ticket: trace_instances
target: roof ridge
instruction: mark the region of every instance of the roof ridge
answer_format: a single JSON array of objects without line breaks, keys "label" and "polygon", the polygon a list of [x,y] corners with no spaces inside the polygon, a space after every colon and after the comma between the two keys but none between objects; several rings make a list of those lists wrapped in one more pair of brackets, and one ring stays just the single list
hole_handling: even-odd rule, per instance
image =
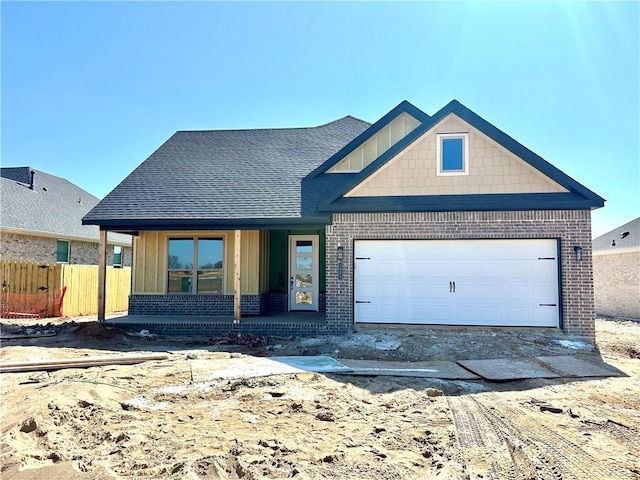
[{"label": "roof ridge", "polygon": [[277,131],[309,130],[319,129],[344,120],[349,118],[368,125],[372,125],[366,121],[351,115],[346,115],[339,118],[316,126],[296,127],[281,127],[259,128],[240,128],[236,129],[234,128],[212,129],[199,129],[177,130],[176,133],[193,133],[216,132],[254,132]]},{"label": "roof ridge", "polygon": [[[74,188],[80,190],[90,197],[100,202],[100,198],[95,195],[84,188],[65,177],[58,175],[52,174],[36,168],[26,166],[12,167],[6,167],[2,166],[1,170],[25,171],[29,175],[31,171],[35,173],[35,184],[39,187],[44,175],[44,178],[48,177],[72,186]],[[17,179],[10,176],[1,175],[2,179],[16,182],[25,185],[30,185],[30,178],[24,179]],[[51,188],[51,186],[47,186],[47,188]]]},{"label": "roof ridge", "polygon": [[635,228],[640,226],[640,217],[631,220],[612,229],[595,238],[594,241],[610,235],[615,233],[621,230],[626,229],[632,226]]}]

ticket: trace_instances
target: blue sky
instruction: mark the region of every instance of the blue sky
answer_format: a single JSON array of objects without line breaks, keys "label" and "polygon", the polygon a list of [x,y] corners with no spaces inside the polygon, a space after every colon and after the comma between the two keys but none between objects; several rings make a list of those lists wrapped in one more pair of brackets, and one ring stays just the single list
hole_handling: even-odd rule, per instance
[{"label": "blue sky", "polygon": [[349,114],[373,122],[405,98],[431,115],[453,97],[606,199],[606,207],[593,213],[593,232],[596,236],[640,215],[640,10],[638,2],[484,3],[387,3],[47,2],[4,2],[0,6],[2,29],[1,62],[2,166],[29,166],[66,178],[102,198],[176,130],[201,129],[314,126]]}]

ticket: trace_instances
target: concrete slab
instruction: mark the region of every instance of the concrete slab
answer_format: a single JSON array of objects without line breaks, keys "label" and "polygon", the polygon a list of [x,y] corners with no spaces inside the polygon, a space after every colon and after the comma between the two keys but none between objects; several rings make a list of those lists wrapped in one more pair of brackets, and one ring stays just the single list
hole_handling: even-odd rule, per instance
[{"label": "concrete slab", "polygon": [[546,368],[542,365],[534,358],[526,358],[524,359],[499,359],[477,360],[464,360],[456,362],[465,368],[487,380],[494,381],[508,381],[535,378],[557,378],[561,376]]},{"label": "concrete slab", "polygon": [[326,356],[285,356],[275,357],[269,357],[269,360],[303,371],[323,373],[338,373],[351,371],[352,369],[332,357]]},{"label": "concrete slab", "polygon": [[465,380],[479,379],[479,377],[451,361],[408,362],[344,359],[340,359],[341,363],[352,369],[352,371],[347,373],[351,375],[374,376],[393,376]]},{"label": "concrete slab", "polygon": [[315,372],[330,373],[350,371],[351,369],[330,357],[324,356],[292,357],[254,357],[245,355],[233,358],[194,359],[190,361],[192,380],[197,383],[220,379],[233,379],[261,377],[282,374],[292,374],[306,372]]},{"label": "concrete slab", "polygon": [[620,376],[621,372],[616,369],[601,362],[597,363],[592,363],[571,355],[566,356],[547,356],[537,357],[538,361],[545,365],[548,368],[556,372],[562,377],[597,377]]}]

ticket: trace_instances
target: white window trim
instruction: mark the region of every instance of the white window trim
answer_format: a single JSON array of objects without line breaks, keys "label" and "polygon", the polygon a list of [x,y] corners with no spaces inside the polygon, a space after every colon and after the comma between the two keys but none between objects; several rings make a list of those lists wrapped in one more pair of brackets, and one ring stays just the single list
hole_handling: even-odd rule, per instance
[{"label": "white window trim", "polygon": [[[467,175],[469,174],[468,133],[442,133],[440,134],[436,134],[436,160],[437,176],[454,176]],[[442,139],[459,138],[463,140],[463,169],[458,171],[442,171]]]}]

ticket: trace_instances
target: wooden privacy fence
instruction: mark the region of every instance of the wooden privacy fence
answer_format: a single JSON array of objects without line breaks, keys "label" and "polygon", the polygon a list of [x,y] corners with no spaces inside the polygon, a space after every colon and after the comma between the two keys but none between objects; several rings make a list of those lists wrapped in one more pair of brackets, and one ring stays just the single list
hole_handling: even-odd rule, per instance
[{"label": "wooden privacy fence", "polygon": [[[64,290],[61,312],[64,316],[92,315],[97,314],[98,267],[89,265],[46,264],[34,262],[24,262],[0,260],[0,284],[2,288],[2,301],[3,315],[9,311],[21,308],[25,310],[21,316],[60,316],[57,304]],[[130,267],[120,268],[107,267],[106,284],[106,312],[115,312],[127,310],[129,293],[131,288],[131,271]],[[15,316],[19,316],[20,312],[15,311]],[[42,307],[42,302],[46,302],[46,307]],[[46,315],[42,309],[46,309]]]}]

